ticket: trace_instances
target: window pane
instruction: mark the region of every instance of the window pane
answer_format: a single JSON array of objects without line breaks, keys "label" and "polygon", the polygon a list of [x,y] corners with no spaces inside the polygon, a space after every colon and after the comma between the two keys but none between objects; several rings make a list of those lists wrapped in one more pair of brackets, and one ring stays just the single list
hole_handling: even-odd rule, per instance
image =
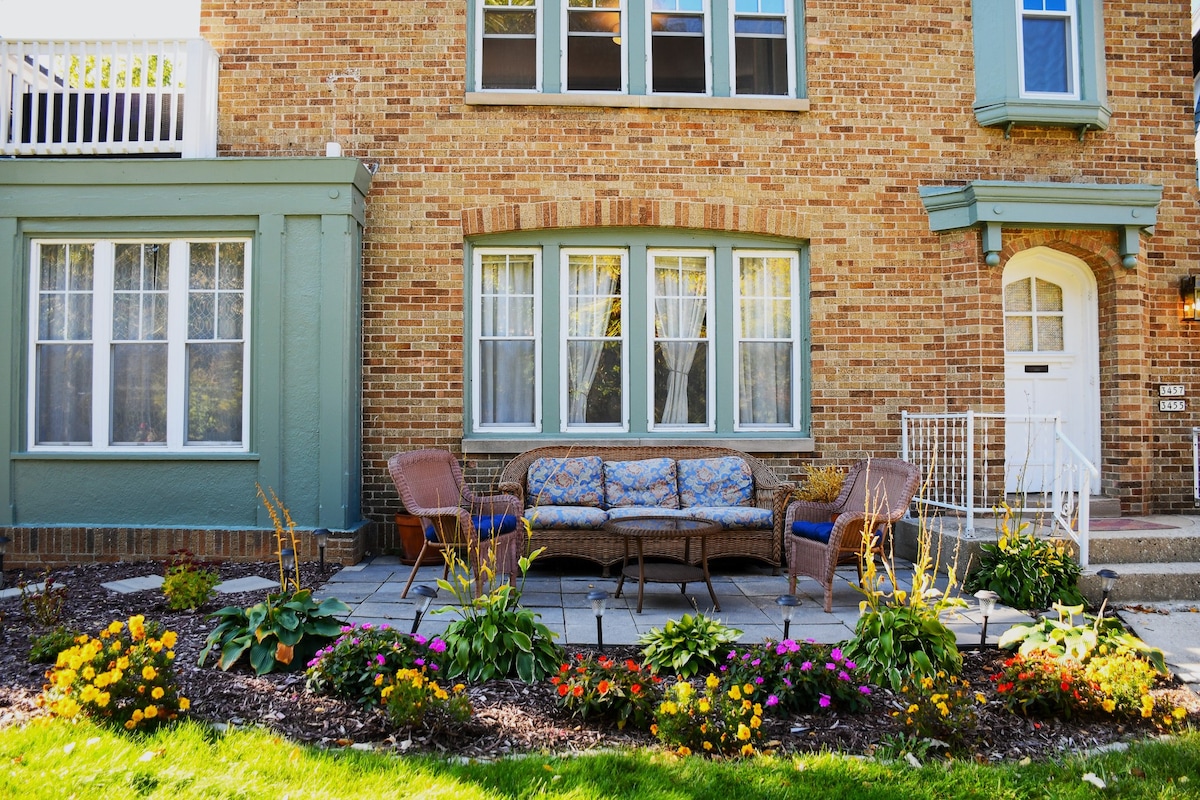
[{"label": "window pane", "polygon": [[536,89],[537,15],[535,10],[525,8],[514,10],[487,7],[483,16],[481,83],[483,89]]},{"label": "window pane", "polygon": [[242,293],[222,293],[218,298],[218,308],[216,338],[228,340],[242,339],[243,299]]},{"label": "window pane", "polygon": [[[622,346],[620,342],[577,342],[568,343],[568,380],[569,424],[594,424],[615,425],[622,423],[622,381],[621,364]],[[595,364],[592,380],[585,386],[574,380],[585,368],[579,365]]]},{"label": "window pane", "polygon": [[1005,288],[1005,311],[1010,312],[1027,312],[1032,310],[1032,296],[1031,279],[1022,279],[1008,284]]},{"label": "window pane", "polygon": [[567,61],[567,89],[573,91],[619,91],[622,87],[621,77],[622,67],[621,21],[619,12],[571,11],[568,16]]},{"label": "window pane", "polygon": [[1032,318],[1028,316],[1008,316],[1005,321],[1006,350],[1010,352],[1033,352],[1033,337]]},{"label": "window pane", "polygon": [[615,254],[570,253],[567,257],[565,288],[567,313],[565,324],[566,332],[568,425],[615,424],[622,422],[621,367],[623,348],[620,305],[622,256]]},{"label": "window pane", "polygon": [[1071,91],[1069,55],[1068,20],[1060,18],[1037,18],[1027,17],[1023,19],[1024,89],[1029,92],[1067,93]]},{"label": "window pane", "polygon": [[91,444],[92,384],[92,344],[55,344],[37,346],[37,428],[35,440],[38,444]]},{"label": "window pane", "polygon": [[167,387],[167,346],[163,344],[119,344],[112,347],[112,407],[111,436],[113,444],[166,443],[167,409],[166,399]]},{"label": "window pane", "polygon": [[1063,320],[1061,316],[1038,316],[1037,325],[1038,335],[1037,348],[1038,352],[1060,352],[1064,349],[1063,326]]},{"label": "window pane", "polygon": [[210,289],[216,287],[216,243],[192,243],[189,248],[190,257],[189,286],[193,289]]},{"label": "window pane", "polygon": [[243,345],[239,343],[205,343],[188,345],[187,430],[186,439],[187,443],[241,443],[242,434]]},{"label": "window pane", "polygon": [[661,342],[655,347],[654,392],[654,422],[659,425],[708,425],[707,393],[707,344],[702,342],[685,343],[681,342]]},{"label": "window pane", "polygon": [[202,293],[192,292],[189,296],[188,329],[188,339],[211,339],[214,335],[215,303],[215,295],[211,293]]},{"label": "window pane", "polygon": [[791,426],[793,422],[792,413],[792,342],[742,342],[741,347],[739,386],[739,422],[743,425]]},{"label": "window pane", "polygon": [[1037,278],[1035,287],[1036,295],[1036,306],[1038,311],[1062,312],[1063,308],[1063,297],[1062,288],[1056,284]]},{"label": "window pane", "polygon": [[652,91],[678,93],[704,93],[707,89],[704,18],[702,14],[676,14],[656,13],[651,15],[652,29]]},{"label": "window pane", "polygon": [[755,38],[738,36],[735,43],[737,72],[736,79],[736,90],[738,94],[757,95],[784,95],[788,94],[789,72],[788,68],[786,40],[773,38]]},{"label": "window pane", "polygon": [[708,424],[707,389],[707,342],[709,335],[707,324],[707,258],[699,256],[653,255],[654,268],[655,396],[655,423],[668,425]]},{"label": "window pane", "polygon": [[219,244],[220,266],[218,288],[225,290],[240,290],[244,288],[245,258],[245,242],[223,242]]},{"label": "window pane", "polygon": [[483,341],[480,346],[480,426],[533,426],[535,406],[534,400],[535,382],[534,341],[496,341]]},{"label": "window pane", "polygon": [[66,245],[41,245],[40,253],[39,289],[44,290],[65,291],[67,287]]}]

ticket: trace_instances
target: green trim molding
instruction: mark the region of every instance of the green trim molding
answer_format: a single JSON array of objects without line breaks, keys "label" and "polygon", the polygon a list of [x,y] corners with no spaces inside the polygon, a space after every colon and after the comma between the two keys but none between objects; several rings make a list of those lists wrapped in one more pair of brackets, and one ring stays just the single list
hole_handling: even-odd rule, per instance
[{"label": "green trim molding", "polygon": [[1125,268],[1136,268],[1142,230],[1150,232],[1156,222],[1157,209],[1162,197],[1162,185],[1085,184],[1000,181],[972,181],[960,186],[924,186],[919,188],[920,198],[930,219],[931,230],[937,232],[974,227],[982,227],[985,261],[990,267],[999,265],[1003,228],[1104,228],[1116,230],[1120,236],[1119,249]]},{"label": "green trim molding", "polygon": [[1077,0],[1078,98],[1057,99],[1041,96],[1034,98],[1021,96],[1018,45],[1019,39],[1017,3],[1012,0],[972,0],[972,21],[974,37],[976,94],[974,110],[978,123],[983,127],[1004,126],[1006,138],[1014,126],[1032,126],[1071,127],[1078,130],[1080,138],[1090,129],[1105,130],[1109,125],[1111,111],[1107,103],[1102,0]]},{"label": "green trim molding", "polygon": [[[274,490],[288,507],[298,529],[327,528],[337,533],[361,530],[361,249],[371,175],[356,158],[224,158],[220,159],[0,160],[0,284],[9,300],[0,300],[0,327],[6,334],[0,357],[0,527],[25,531],[78,529],[201,530],[224,532],[271,529],[271,521],[256,497],[255,483]],[[197,238],[207,236],[248,237],[252,243],[250,274],[249,452],[220,454],[177,452],[44,452],[28,448],[29,296],[31,241],[44,237],[85,239],[142,236]]]}]

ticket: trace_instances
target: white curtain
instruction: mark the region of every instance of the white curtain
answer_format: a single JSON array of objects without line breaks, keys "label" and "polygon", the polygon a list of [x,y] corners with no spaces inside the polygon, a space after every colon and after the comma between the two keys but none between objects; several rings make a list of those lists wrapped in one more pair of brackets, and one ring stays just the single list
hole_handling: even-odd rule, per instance
[{"label": "white curtain", "polygon": [[605,342],[605,336],[612,311],[617,272],[611,268],[610,259],[594,256],[570,256],[568,271],[568,285],[569,303],[567,368],[568,372],[569,424],[587,423],[587,406]]},{"label": "white curtain", "polygon": [[525,254],[488,254],[483,257],[483,266],[480,329],[480,422],[485,425],[508,426],[529,426],[534,424],[536,383],[534,325],[533,257]]},{"label": "white curtain", "polygon": [[739,336],[739,422],[744,425],[790,425],[792,421],[791,399],[792,395],[792,330],[790,290],[791,260],[784,258],[745,257],[739,259],[741,296],[740,301],[741,330]]},{"label": "white curtain", "polygon": [[687,424],[689,420],[688,409],[688,394],[689,374],[699,343],[699,337],[706,318],[707,306],[706,261],[702,258],[657,257],[655,261],[655,324],[658,341],[668,370],[666,396],[660,424]]}]

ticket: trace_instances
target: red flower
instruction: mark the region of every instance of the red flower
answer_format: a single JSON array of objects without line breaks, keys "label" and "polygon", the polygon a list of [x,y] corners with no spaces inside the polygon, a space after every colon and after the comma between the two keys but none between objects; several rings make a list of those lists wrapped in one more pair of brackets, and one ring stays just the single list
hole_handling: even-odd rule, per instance
[{"label": "red flower", "polygon": [[639,694],[642,688],[641,684],[636,683],[631,686],[631,694]]},{"label": "red flower", "polygon": [[550,679],[550,683],[553,685],[557,685],[560,684],[561,680],[558,676],[555,676]]},{"label": "red flower", "polygon": [[558,688],[558,692],[559,696],[565,696],[568,692],[570,690],[568,685],[564,683],[565,684],[559,684]]},{"label": "red flower", "polygon": [[625,663],[626,667],[631,671],[636,673],[640,671],[640,666],[636,662],[631,659],[627,659]]},{"label": "red flower", "polygon": [[601,695],[605,695],[608,691],[610,687],[609,681],[605,680],[601,680],[597,687]]},{"label": "red flower", "polygon": [[582,696],[584,690],[582,686],[576,686],[573,691],[574,697],[578,697]]}]

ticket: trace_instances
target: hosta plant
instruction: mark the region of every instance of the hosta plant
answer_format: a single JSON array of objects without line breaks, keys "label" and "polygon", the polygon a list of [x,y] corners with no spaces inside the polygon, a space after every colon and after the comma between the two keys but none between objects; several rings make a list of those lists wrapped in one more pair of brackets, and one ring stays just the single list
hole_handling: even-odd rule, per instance
[{"label": "hosta plant", "polygon": [[258,674],[304,666],[323,645],[340,633],[343,626],[342,618],[351,611],[346,604],[333,597],[316,602],[310,589],[268,594],[266,600],[248,607],[228,606],[208,616],[218,620],[217,627],[210,633],[198,660],[203,667],[214,648],[218,653],[218,666],[223,670],[228,670],[247,654],[251,668]]},{"label": "hosta plant", "polygon": [[715,670],[729,648],[741,635],[742,631],[727,626],[698,612],[694,615],[685,614],[677,621],[668,619],[662,628],[653,628],[639,638],[644,662],[653,672],[689,677]]},{"label": "hosta plant", "polygon": [[1040,537],[1027,531],[1030,523],[1019,520],[1006,503],[1002,508],[1000,523],[1001,534],[996,542],[982,544],[979,565],[972,570],[963,588],[969,592],[986,589],[997,592],[1001,603],[1022,610],[1046,609],[1056,602],[1068,605],[1081,604],[1084,600],[1078,586],[1082,568],[1075,559],[1071,544],[1065,539]]},{"label": "hosta plant", "polygon": [[1058,618],[1047,615],[1031,622],[1014,624],[998,638],[998,646],[1003,649],[1015,649],[1022,655],[1028,655],[1036,651],[1044,651],[1055,657],[1069,657],[1084,663],[1097,651],[1112,652],[1120,650],[1127,651],[1149,663],[1160,675],[1167,676],[1167,669],[1163,652],[1148,645],[1139,638],[1128,632],[1116,616],[1096,617],[1083,614],[1083,605],[1067,606],[1057,603],[1052,606]]}]

